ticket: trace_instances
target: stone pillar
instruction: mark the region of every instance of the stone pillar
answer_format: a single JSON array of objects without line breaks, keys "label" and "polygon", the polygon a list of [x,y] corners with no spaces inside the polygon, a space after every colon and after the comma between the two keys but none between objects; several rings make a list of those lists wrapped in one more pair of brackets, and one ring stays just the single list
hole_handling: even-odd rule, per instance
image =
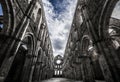
[{"label": "stone pillar", "polygon": [[[116,57],[118,55],[114,53],[114,49],[110,49],[111,47],[109,47],[110,44],[108,45],[109,42],[102,42],[97,44],[99,44],[100,53],[101,53],[101,55],[103,55],[103,56],[101,56],[102,58],[106,59],[104,61],[106,61],[106,63],[102,62],[102,65],[105,65],[106,64],[106,66],[107,68],[105,68],[105,66],[102,66],[102,68],[104,68],[103,70],[106,70],[106,72],[105,71],[103,71],[103,74],[105,72],[106,73],[106,72],[111,72],[106,74],[108,74],[108,76],[106,75],[103,76],[106,77],[105,79],[106,79],[107,82],[119,82],[120,81],[120,71],[119,71],[120,70],[120,64],[119,64],[120,62],[118,62],[120,60]],[[108,69],[109,71],[107,71]],[[110,81],[111,78],[111,81]],[[107,76],[107,77],[106,76]],[[109,77],[109,78],[108,78]]]},{"label": "stone pillar", "polygon": [[81,65],[82,73],[83,78],[83,82],[95,82],[92,68],[91,67],[91,62],[89,58],[88,58],[84,59],[84,60]]},{"label": "stone pillar", "polygon": [[22,82],[26,82],[29,81],[30,77],[30,75],[32,67],[32,64],[33,60],[32,62],[33,56],[30,54],[28,54],[25,60],[25,63],[23,68],[22,77]]}]

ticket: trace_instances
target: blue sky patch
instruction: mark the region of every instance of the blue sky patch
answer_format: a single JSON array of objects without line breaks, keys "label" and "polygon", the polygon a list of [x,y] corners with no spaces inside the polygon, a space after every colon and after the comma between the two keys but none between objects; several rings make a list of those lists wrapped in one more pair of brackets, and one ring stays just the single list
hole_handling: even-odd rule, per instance
[{"label": "blue sky patch", "polygon": [[3,15],[2,7],[0,3],[0,15]]},{"label": "blue sky patch", "polygon": [[65,2],[65,0],[49,0],[49,2],[53,5],[55,13],[60,14],[60,13],[65,11],[66,10],[66,6],[68,5],[63,5]]}]

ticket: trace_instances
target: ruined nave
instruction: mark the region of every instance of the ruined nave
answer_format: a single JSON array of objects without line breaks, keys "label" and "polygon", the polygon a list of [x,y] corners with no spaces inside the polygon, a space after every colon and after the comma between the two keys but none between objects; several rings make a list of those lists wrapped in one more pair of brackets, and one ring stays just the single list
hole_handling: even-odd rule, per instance
[{"label": "ruined nave", "polygon": [[71,23],[71,28],[65,49],[64,56],[58,55],[54,57],[52,43],[51,45],[50,35],[48,30],[48,26],[46,20],[45,12],[43,6],[42,0],[0,0],[0,82],[120,82],[120,19],[118,18],[112,17],[112,15],[116,6],[119,7],[120,0],[78,0],[75,11],[72,24]]}]

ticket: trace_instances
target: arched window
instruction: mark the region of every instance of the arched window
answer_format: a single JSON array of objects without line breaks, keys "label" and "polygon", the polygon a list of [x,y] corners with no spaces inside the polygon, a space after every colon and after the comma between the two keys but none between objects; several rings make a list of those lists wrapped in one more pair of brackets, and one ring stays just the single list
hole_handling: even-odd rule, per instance
[{"label": "arched window", "polygon": [[37,28],[40,22],[41,14],[41,9],[40,7],[37,14],[36,23]]},{"label": "arched window", "polygon": [[62,61],[61,60],[57,60],[56,62],[57,64],[61,64]]},{"label": "arched window", "polygon": [[2,30],[3,26],[3,11],[1,3],[0,4],[0,32]]},{"label": "arched window", "polygon": [[[11,5],[11,1],[5,0],[0,0],[0,32],[4,33],[3,34],[7,32],[8,33],[12,33],[12,32],[14,28],[15,23],[14,22],[14,17],[13,6]],[[9,6],[8,4],[9,2]]]},{"label": "arched window", "polygon": [[[30,65],[32,60],[29,58],[32,56],[33,50],[33,41],[32,36],[28,35],[30,36],[26,35],[27,36],[23,38],[25,39],[23,39],[21,45],[20,43],[20,47],[19,47],[14,60],[9,72],[7,77],[6,78],[5,82],[10,82],[8,81],[13,82],[20,82],[20,80],[23,81],[26,79],[26,77],[24,76],[29,75],[27,74],[31,71],[31,67],[28,65]],[[30,77],[27,78],[28,80]]]},{"label": "arched window", "polygon": [[79,4],[78,9],[79,12],[78,17],[80,25],[83,23],[83,19],[81,10],[81,6]]},{"label": "arched window", "polygon": [[55,71],[55,75],[57,75],[57,71],[55,69],[54,73]]},{"label": "arched window", "polygon": [[58,74],[56,75],[60,75],[60,71],[58,69]]},{"label": "arched window", "polygon": [[46,24],[44,23],[43,22],[40,26],[39,34],[39,38],[42,39],[45,32],[45,30]]}]

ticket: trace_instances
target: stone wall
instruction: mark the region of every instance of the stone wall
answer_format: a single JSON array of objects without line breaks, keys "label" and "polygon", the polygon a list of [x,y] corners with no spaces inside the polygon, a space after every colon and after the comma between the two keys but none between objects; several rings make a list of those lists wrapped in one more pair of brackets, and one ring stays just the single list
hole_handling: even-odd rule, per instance
[{"label": "stone wall", "polygon": [[[96,80],[100,80],[108,82],[119,82],[120,80],[119,78],[120,74],[120,65],[119,50],[120,45],[119,40],[120,40],[119,33],[119,29],[115,30],[115,27],[113,30],[116,32],[114,36],[109,33],[111,21],[110,22],[111,15],[116,4],[118,0],[78,0],[78,5],[77,3],[76,10],[74,16],[73,22],[71,28],[70,35],[69,33],[69,38],[67,43],[65,52],[64,57],[64,68],[63,75],[67,78],[75,79],[79,80],[83,80],[85,82],[95,82]],[[119,45],[118,46],[117,48],[113,46],[115,45],[114,42],[117,41]],[[114,26],[116,25],[114,21]],[[116,27],[119,28],[119,26]]]},{"label": "stone wall", "polygon": [[2,20],[0,20],[0,21],[3,25],[3,27],[0,32],[0,82],[37,82],[43,79],[51,78],[53,75],[53,64],[52,66],[53,60],[53,53],[50,38],[48,32],[47,24],[46,23],[44,11],[43,7],[42,2],[41,0],[0,0],[0,4],[2,5],[2,9],[3,15],[1,16]]}]

